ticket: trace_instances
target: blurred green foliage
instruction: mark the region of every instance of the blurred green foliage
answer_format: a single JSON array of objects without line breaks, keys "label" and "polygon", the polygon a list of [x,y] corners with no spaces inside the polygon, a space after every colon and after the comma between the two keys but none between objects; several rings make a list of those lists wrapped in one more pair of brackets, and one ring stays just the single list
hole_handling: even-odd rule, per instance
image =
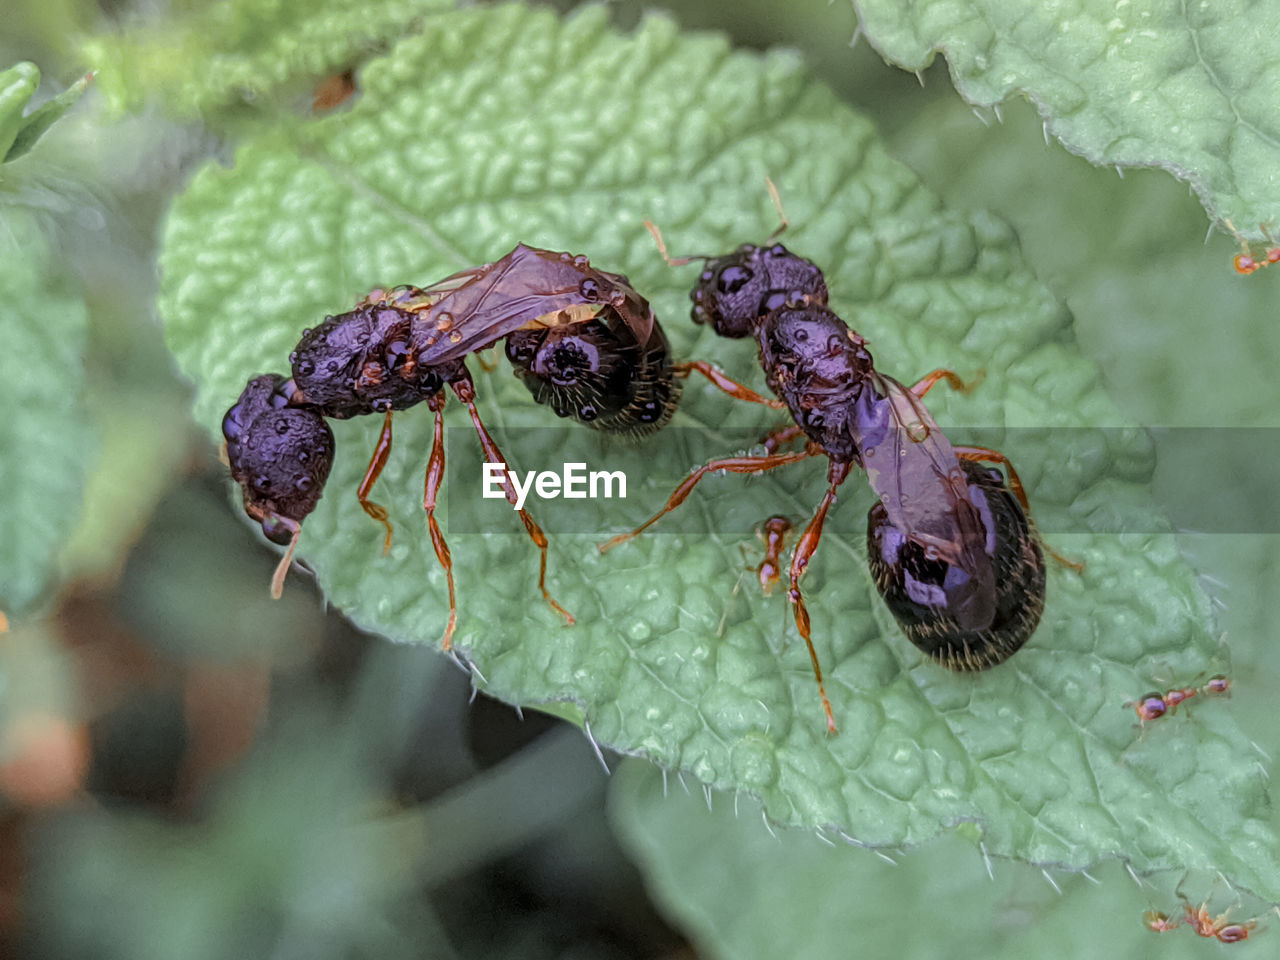
[{"label": "blurred green foliage", "polygon": [[[83,364],[81,413],[3,450],[0,524],[28,535],[70,499],[45,537],[0,541],[0,555],[27,541],[38,555],[19,568],[45,615],[0,637],[6,729],[0,783],[8,798],[0,881],[23,907],[0,917],[0,935],[39,956],[677,956],[681,941],[650,913],[600,817],[605,782],[584,739],[481,701],[468,711],[466,677],[433,653],[368,642],[325,613],[299,580],[276,606],[264,600],[272,558],[239,522],[206,436],[192,430],[187,386],[174,375],[155,320],[153,276],[159,220],[196,163],[281,122],[298,123],[309,83],[353,64],[328,58],[246,88],[238,80],[193,98],[175,73],[131,82],[137,114],[111,119],[92,90],[23,157],[0,168],[0,216],[36,237],[7,250],[0,277],[37,251],[58,324],[74,323],[79,302],[87,319],[78,337],[40,339],[11,362]],[[1272,319],[1273,276],[1234,277],[1229,239],[1203,244],[1204,211],[1164,173],[1097,169],[1043,142],[1039,118],[1025,102],[974,117],[938,64],[917,78],[886,67],[864,42],[850,52],[854,18],[845,5],[696,0],[676,11],[683,26],[728,30],[739,45],[798,47],[808,67],[874,122],[884,143],[955,210],[990,208],[1015,225],[1027,263],[1071,308],[1081,349],[1101,367],[1111,399],[1136,422],[1171,425],[1275,425],[1280,336]],[[895,880],[873,855],[796,832],[776,847],[756,813],[728,822],[729,796],[715,795],[713,825],[677,787],[665,801],[654,770],[615,778],[615,822],[647,876],[657,902],[708,957],[751,957],[760,917],[780,948],[796,955],[822,942],[914,956],[1081,953],[1100,944],[1173,956],[1202,946],[1186,929],[1155,938],[1138,920],[1149,906],[1175,913],[1176,869],[1142,891],[1114,865],[1094,871],[1101,884],[1049,870],[1064,896],[1021,866],[995,861],[990,885],[969,831],[906,855]],[[1237,737],[1235,721],[1266,751],[1280,749],[1270,707],[1280,672],[1270,633],[1279,568],[1274,536],[1182,535],[1178,541],[1224,609],[1237,696],[1170,719],[1125,754],[1126,763],[1157,768],[1227,730],[1222,764],[1248,783],[1267,761]],[[74,0],[21,1],[5,11],[0,66],[35,60],[45,75],[35,106],[94,67],[83,51],[180,38],[194,62],[207,65],[220,36],[196,5],[159,8]],[[1131,718],[1118,703],[1186,666],[1172,650],[1168,665],[1151,659],[1124,690],[1081,691],[1120,733]],[[719,230],[768,228],[768,202],[756,195]],[[399,34],[382,23],[341,50],[360,61]],[[7,480],[15,466],[50,476],[38,505]],[[786,191],[799,239],[819,236],[803,191]],[[1193,874],[1186,893],[1225,909],[1237,895]],[[677,280],[653,269],[664,318],[682,315]],[[287,4],[237,5],[258,27],[287,21]],[[61,807],[50,810],[34,785],[58,786],[57,759],[65,756]],[[71,728],[85,731],[91,751],[87,773],[79,773]],[[633,25],[641,5],[619,2],[609,11],[622,28]],[[17,425],[33,410],[18,396],[0,406]],[[622,262],[653,257],[641,236]],[[1246,839],[1241,854],[1274,858],[1274,852]],[[54,469],[73,437],[80,460]],[[1267,951],[1274,929],[1238,950]],[[1240,915],[1263,907],[1245,894]]]}]

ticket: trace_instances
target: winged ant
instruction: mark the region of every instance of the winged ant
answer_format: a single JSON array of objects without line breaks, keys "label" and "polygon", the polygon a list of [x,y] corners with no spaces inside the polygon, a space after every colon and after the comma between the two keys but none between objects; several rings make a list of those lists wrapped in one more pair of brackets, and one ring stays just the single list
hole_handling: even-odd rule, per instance
[{"label": "winged ant", "polygon": [[[638,527],[599,546],[603,552],[633,538],[681,504],[703,477],[712,472],[757,474],[817,456],[828,458],[827,490],[797,544],[790,567],[788,597],[811,660],[829,733],[837,730],[811,635],[810,618],[799,583],[817,548],[828,512],[853,467],[862,468],[879,501],[868,513],[869,562],[876,586],[909,639],[937,662],[954,670],[980,670],[1008,659],[1034,631],[1044,606],[1045,570],[1040,543],[1027,516],[1029,506],[1021,480],[1003,453],[983,447],[951,445],[923,404],[923,396],[941,379],[960,391],[971,389],[952,371],[938,368],[910,388],[876,370],[865,341],[828,307],[827,285],[817,266],[774,242],[787,225],[771,181],[769,187],[783,222],[762,247],[748,244],[725,256],[670,258],[657,227],[646,223],[667,263],[676,267],[700,258],[705,266],[691,295],[693,320],[729,337],[754,337],[768,386],[778,400],[768,400],[704,362],[678,365],[676,374],[701,373],[732,397],[789,410],[793,423],[774,429],[764,438],[765,454],[722,457],[699,467],[676,488],[663,508]],[[980,467],[979,462],[1001,464],[1008,474]],[[805,445],[799,452],[781,449],[800,439]]]},{"label": "winged ant", "polygon": [[[278,597],[305,519],[320,498],[333,456],[333,437],[324,421],[373,414],[384,416],[381,433],[356,496],[364,512],[385,527],[384,550],[389,548],[393,530],[386,509],[369,498],[391,449],[393,413],[426,402],[434,417],[434,434],[426,472],[424,506],[434,551],[447,576],[450,613],[441,646],[450,649],[458,616],[450,552],[435,515],[445,464],[443,433],[446,386],[467,409],[488,463],[507,463],[476,410],[476,389],[465,362],[469,355],[505,339],[505,354],[536,401],[569,418],[610,433],[642,436],[661,428],[670,418],[680,395],[665,336],[650,307],[623,276],[594,268],[586,257],[519,245],[497,261],[459,272],[427,288],[406,286],[375,290],[349,310],[305,331],[290,356],[291,378],[270,374],[253,377],[222,422],[233,476],[243,489],[245,510],[274,542],[290,546],[273,577],[272,594]],[[546,602],[570,624],[574,619],[546,590],[547,537],[526,509],[517,510],[525,528],[539,550],[539,588]],[[505,497],[515,506],[517,493],[503,470]]]}]

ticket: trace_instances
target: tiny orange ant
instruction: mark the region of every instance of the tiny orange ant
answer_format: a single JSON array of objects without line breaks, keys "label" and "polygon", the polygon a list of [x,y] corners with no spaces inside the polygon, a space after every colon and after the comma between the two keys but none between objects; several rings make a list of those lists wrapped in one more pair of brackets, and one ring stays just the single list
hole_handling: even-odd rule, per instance
[{"label": "tiny orange ant", "polygon": [[1167,914],[1153,909],[1146,911],[1143,915],[1143,924],[1154,932],[1168,932],[1182,925],[1183,920],[1176,918],[1170,918]]},{"label": "tiny orange ant", "polygon": [[781,554],[784,548],[786,538],[792,526],[788,518],[776,514],[767,520],[757,534],[765,546],[765,557],[756,570],[763,593],[769,596],[781,577]]},{"label": "tiny orange ant", "polygon": [[[1185,921],[1201,937],[1218,940],[1223,943],[1235,943],[1248,939],[1251,933],[1258,928],[1259,917],[1235,922],[1230,922],[1228,918],[1233,907],[1229,907],[1215,917],[1208,912],[1208,900],[1203,901],[1199,906],[1193,907],[1191,903],[1181,891],[1189,873],[1186,874],[1175,889],[1176,896],[1183,901]],[[1279,915],[1280,908],[1276,908]]]},{"label": "tiny orange ant", "polygon": [[1179,705],[1200,694],[1219,696],[1230,694],[1230,680],[1225,674],[1216,674],[1208,679],[1203,685],[1183,688],[1173,688],[1163,693],[1156,691],[1147,693],[1135,701],[1126,701],[1124,708],[1133,708],[1138,717],[1140,725],[1145,728],[1146,722],[1161,718],[1167,713],[1173,714]]},{"label": "tiny orange ant", "polygon": [[1269,245],[1261,258],[1254,257],[1248,242],[1235,229],[1233,224],[1227,219],[1226,225],[1236,237],[1240,244],[1242,252],[1234,257],[1233,262],[1236,271],[1242,275],[1249,275],[1266,266],[1280,262],[1280,248],[1264,226],[1260,228]]}]

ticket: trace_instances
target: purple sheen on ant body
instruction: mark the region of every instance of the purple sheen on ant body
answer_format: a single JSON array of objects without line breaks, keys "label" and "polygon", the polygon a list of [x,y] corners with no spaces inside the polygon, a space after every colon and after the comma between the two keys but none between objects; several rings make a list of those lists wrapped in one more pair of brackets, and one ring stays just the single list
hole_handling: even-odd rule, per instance
[{"label": "purple sheen on ant body", "polygon": [[763,247],[745,243],[730,255],[708,259],[690,298],[694,304],[691,314],[694,323],[711,325],[717,334],[734,339],[752,336],[757,324],[770,312],[784,305],[790,296],[799,294],[818,304],[827,304],[828,292],[822,272],[811,262],[791,252],[780,243]]},{"label": "purple sheen on ant body", "polygon": [[289,543],[302,520],[313,510],[322,494],[332,463],[335,441],[323,417],[315,408],[286,406],[292,383],[276,373],[253,377],[223,419],[223,429],[232,476],[242,488],[246,513],[259,522],[268,540],[281,545]]},{"label": "purple sheen on ant body", "polygon": [[[876,503],[868,513],[868,562],[877,589],[910,641],[939,664],[958,671],[984,670],[1009,658],[1034,632],[1044,608],[1046,574],[1043,556],[1020,504],[1008,490],[1001,472],[967,461],[959,462],[969,484],[969,498],[977,510],[983,530],[981,545],[984,562],[964,566],[946,561],[894,527],[883,504]],[[988,585],[973,586],[988,577],[992,596],[987,596]]]}]

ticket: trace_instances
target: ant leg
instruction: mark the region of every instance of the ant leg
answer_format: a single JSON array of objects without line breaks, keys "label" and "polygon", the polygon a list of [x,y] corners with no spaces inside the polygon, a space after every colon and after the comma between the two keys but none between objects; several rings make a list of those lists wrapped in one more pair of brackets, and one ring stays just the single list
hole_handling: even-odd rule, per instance
[{"label": "ant leg", "polygon": [[978,387],[986,378],[985,370],[978,371],[971,380],[966,383],[955,372],[948,369],[940,368],[932,371],[911,387],[911,392],[918,398],[924,397],[935,384],[944,378],[952,388],[961,393],[969,393]]},{"label": "ant leg", "polygon": [[796,547],[790,570],[790,587],[788,597],[794,608],[795,621],[808,650],[818,686],[829,734],[837,734],[837,730],[829,700],[826,693],[818,658],[811,640],[810,619],[799,585],[799,581],[818,546],[828,510],[836,498],[837,487],[848,477],[850,466],[848,462],[832,461],[829,470],[829,486],[814,515]]},{"label": "ant leg", "polygon": [[384,507],[369,500],[368,496],[387,461],[392,441],[392,411],[387,409],[381,433],[365,475],[357,491],[357,497],[361,506],[366,514],[383,524],[386,529],[383,553],[386,554],[390,549],[393,529],[388,517],[388,512]]},{"label": "ant leg", "polygon": [[684,266],[695,260],[707,261],[712,258],[703,255],[697,255],[675,258],[670,256],[660,231],[658,227],[649,220],[645,220],[644,225],[653,238],[664,261],[670,267]]},{"label": "ant leg", "polygon": [[[960,459],[972,461],[997,463],[1003,466],[1007,471],[1010,489],[1030,518],[1030,509],[1024,486],[1012,464],[1004,454],[990,448],[973,446],[955,446],[954,451]],[[1040,537],[1042,546],[1052,559],[1078,573],[1083,573],[1084,566],[1082,562],[1073,561],[1056,552]]]},{"label": "ant leg", "polygon": [[711,461],[698,468],[679,485],[659,512],[630,532],[616,536],[597,547],[603,553],[635,537],[684,502],[700,480],[709,472],[722,471],[747,474],[756,474],[784,465],[798,462],[816,454],[807,449],[805,451],[764,456],[748,456],[724,458]]},{"label": "ant leg", "polygon": [[789,444],[804,435],[802,428],[794,424],[786,424],[772,429],[761,439],[761,443],[769,454],[776,453],[779,448]]},{"label": "ant leg", "polygon": [[771,245],[774,241],[786,231],[789,226],[789,221],[784,211],[778,190],[771,178],[767,176],[765,178],[766,186],[780,219],[780,224],[769,236],[765,242],[765,246]]},{"label": "ant leg", "polygon": [[273,575],[271,583],[271,595],[273,599],[281,599],[284,581],[291,566],[294,553],[300,537],[301,529],[301,524],[288,518],[277,516],[277,522],[288,529],[292,529],[292,536],[287,549],[278,564]]},{"label": "ant leg", "polygon": [[673,365],[673,372],[676,377],[687,378],[693,372],[702,373],[715,386],[736,399],[765,405],[775,409],[785,409],[787,405],[780,400],[767,398],[730,378],[706,361],[692,361]]},{"label": "ant leg", "polygon": [[[502,482],[506,497],[513,506],[517,503],[518,497],[507,475],[505,459],[481,421],[474,402],[475,393],[472,381],[468,378],[451,383],[454,392],[466,406],[473,424],[479,436],[481,445],[488,462],[502,464]],[[574,617],[552,597],[546,587],[546,572],[548,548],[548,538],[527,510],[519,508],[518,512],[528,534],[540,551],[539,588],[546,602],[571,625],[575,622]]]},{"label": "ant leg", "polygon": [[447,582],[449,603],[449,618],[441,643],[442,651],[450,651],[457,620],[457,608],[450,552],[435,516],[437,496],[443,481],[445,462],[443,435],[443,414],[446,398],[442,390],[428,398],[428,405],[434,415],[434,428],[432,444],[425,481],[424,506],[433,547],[438,560],[445,572]]}]

